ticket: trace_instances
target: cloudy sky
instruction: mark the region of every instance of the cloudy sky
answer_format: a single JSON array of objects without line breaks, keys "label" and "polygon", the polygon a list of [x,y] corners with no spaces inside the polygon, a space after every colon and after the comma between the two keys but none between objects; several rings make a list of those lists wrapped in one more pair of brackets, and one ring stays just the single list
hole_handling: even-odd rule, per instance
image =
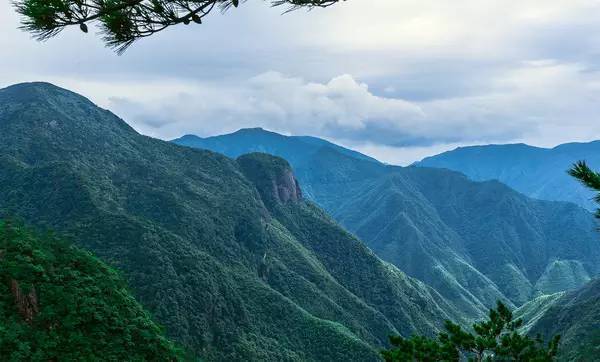
[{"label": "cloudy sky", "polygon": [[264,0],[251,0],[224,14],[214,13],[201,25],[179,26],[137,43],[121,57],[103,46],[94,32],[85,34],[73,28],[42,44],[17,29],[20,21],[7,0],[0,1],[0,86],[35,80],[48,81],[83,94],[101,106],[115,112],[142,133],[167,140],[189,133],[207,136],[258,126],[287,134],[319,136],[359,150],[391,163],[404,164],[461,145],[524,142],[542,147],[567,142],[600,139],[600,0],[349,0],[331,8],[281,14],[282,9],[270,8]]}]

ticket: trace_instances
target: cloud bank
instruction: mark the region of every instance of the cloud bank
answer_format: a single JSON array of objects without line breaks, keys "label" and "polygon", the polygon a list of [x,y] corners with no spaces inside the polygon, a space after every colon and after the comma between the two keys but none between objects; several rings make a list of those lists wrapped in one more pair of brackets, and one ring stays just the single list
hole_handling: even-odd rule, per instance
[{"label": "cloud bank", "polygon": [[308,134],[327,138],[376,156],[388,162],[406,164],[428,154],[461,145],[484,143],[526,142],[544,147],[564,142],[600,139],[598,108],[600,93],[600,23],[596,20],[600,10],[599,0],[500,1],[458,0],[454,2],[397,0],[351,0],[327,9],[281,15],[279,9],[271,9],[262,1],[250,1],[226,14],[213,16],[201,26],[177,27],[136,44],[121,58],[103,47],[95,36],[71,29],[44,44],[30,40],[28,35],[17,30],[18,19],[7,2],[0,4],[0,45],[2,49],[0,81],[4,84],[42,79],[78,91],[102,106],[114,111],[143,133],[168,140],[189,132],[204,136],[258,126],[287,134]]},{"label": "cloud bank", "polygon": [[551,144],[564,138],[581,139],[593,135],[600,136],[600,123],[596,115],[600,98],[600,75],[578,64],[564,64],[551,61],[526,62],[491,79],[486,94],[420,101],[412,101],[372,93],[367,84],[358,81],[350,75],[339,75],[324,83],[312,82],[274,72],[268,72],[231,85],[190,83],[171,87],[179,92],[157,91],[156,95],[120,97],[109,97],[107,106],[131,121],[144,133],[171,138],[187,132],[204,136],[234,131],[242,127],[262,127],[283,133],[319,135],[346,144],[372,149],[377,145],[388,148],[432,147],[441,144],[474,144],[480,142],[542,141]]}]

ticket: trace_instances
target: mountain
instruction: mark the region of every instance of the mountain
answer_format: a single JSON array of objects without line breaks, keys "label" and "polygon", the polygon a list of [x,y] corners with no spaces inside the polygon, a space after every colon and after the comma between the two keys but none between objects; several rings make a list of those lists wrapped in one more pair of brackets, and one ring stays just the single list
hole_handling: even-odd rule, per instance
[{"label": "mountain", "polygon": [[173,142],[223,153],[231,157],[256,150],[267,151],[282,157],[288,157],[306,194],[332,215],[338,222],[365,242],[377,254],[409,274],[429,284],[454,303],[467,315],[481,315],[499,299],[513,306],[518,306],[539,295],[577,288],[600,273],[600,246],[595,222],[591,213],[571,203],[542,201],[529,198],[496,181],[474,182],[459,173],[443,169],[387,166],[347,150],[343,152],[327,143],[302,143],[303,137],[288,137],[257,129],[251,129],[213,138],[195,138],[191,136]]},{"label": "mountain", "polygon": [[493,145],[484,146],[464,147],[427,158],[418,163],[417,166],[444,168],[461,172],[476,181],[499,180],[520,192],[537,199],[559,201],[567,201],[575,203],[589,210],[594,210],[597,206],[593,201],[593,193],[581,185],[566,173],[576,161],[586,160],[591,167],[600,168],[600,141],[586,143],[571,143],[560,145],[551,149],[534,147],[523,144]]},{"label": "mountain", "polygon": [[184,360],[183,354],[169,341],[165,338],[160,328],[151,320],[149,315],[132,296],[123,280],[116,271],[89,254],[52,235],[38,235],[22,227],[0,222],[0,277],[3,281],[0,285],[0,354],[5,361],[41,361],[156,360],[169,361]]},{"label": "mountain", "polygon": [[313,154],[317,152],[322,148],[331,148],[341,153],[356,158],[375,162],[379,161],[355,151],[344,148],[322,139],[308,136],[285,136],[274,132],[270,132],[260,128],[248,128],[237,131],[231,134],[206,138],[202,138],[192,135],[186,135],[171,142],[185,146],[206,149],[218,149],[220,153],[239,156],[247,153],[256,152],[275,154],[293,164],[297,164],[306,159],[308,154]]},{"label": "mountain", "polygon": [[523,306],[516,314],[524,319],[527,323],[527,329],[531,335],[541,335],[546,338],[557,334],[561,334],[561,344],[559,350],[559,361],[597,361],[600,354],[600,279],[594,279],[576,291],[565,293],[560,293],[550,296],[543,297],[543,300],[535,300]]},{"label": "mountain", "polygon": [[204,360],[281,361],[344,360],[379,361],[378,349],[386,345],[390,333],[432,335],[445,319],[464,320],[464,316],[434,290],[383,261],[306,198],[285,160],[256,153],[236,160],[208,151],[201,151],[142,136],[110,112],[99,108],[84,97],[46,83],[17,84],[0,91],[0,217],[9,215],[34,226],[57,230],[123,273],[137,298],[165,327],[167,335]]}]

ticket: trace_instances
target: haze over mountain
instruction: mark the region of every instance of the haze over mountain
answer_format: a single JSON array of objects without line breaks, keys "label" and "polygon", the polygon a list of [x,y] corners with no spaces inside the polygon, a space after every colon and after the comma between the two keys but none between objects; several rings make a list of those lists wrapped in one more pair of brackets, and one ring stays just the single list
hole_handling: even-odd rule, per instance
[{"label": "haze over mountain", "polygon": [[594,194],[567,174],[567,170],[577,161],[585,159],[592,168],[600,168],[600,141],[586,143],[566,143],[550,149],[534,147],[523,144],[496,145],[464,147],[423,159],[417,166],[444,168],[461,172],[476,181],[493,180],[498,180],[531,197],[545,200],[568,201],[573,202],[589,210],[594,210],[597,206],[593,200]]},{"label": "haze over mountain", "polygon": [[456,172],[441,169],[387,166],[324,141],[317,142],[312,138],[288,137],[259,129],[244,129],[229,135],[206,138],[189,136],[173,141],[179,144],[221,152],[233,158],[247,152],[263,151],[286,158],[290,161],[306,194],[320,205],[345,227],[363,240],[379,255],[413,276],[431,285],[447,298],[455,302],[466,314],[485,310],[499,299],[508,300],[513,307],[528,301],[535,296],[579,287],[600,272],[600,250],[596,225],[591,213],[571,203],[542,201],[531,199],[498,182],[474,182]]},{"label": "haze over mountain", "polygon": [[142,136],[110,112],[99,108],[83,97],[45,82],[16,85],[0,90],[0,217],[10,215],[27,223],[61,232],[122,271],[139,301],[165,326],[168,335],[205,360],[355,360],[364,361],[379,360],[378,349],[385,345],[389,334],[434,334],[445,318],[464,322],[466,317],[434,290],[378,258],[362,242],[344,230],[313,203],[305,199],[287,161],[260,153],[234,160],[210,151],[201,151]]}]

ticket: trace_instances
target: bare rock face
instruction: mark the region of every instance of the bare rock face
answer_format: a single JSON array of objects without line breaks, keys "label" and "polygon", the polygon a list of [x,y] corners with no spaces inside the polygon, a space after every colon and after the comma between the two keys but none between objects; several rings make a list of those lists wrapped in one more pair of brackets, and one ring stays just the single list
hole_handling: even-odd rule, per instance
[{"label": "bare rock face", "polygon": [[290,202],[296,202],[302,199],[302,193],[299,184],[291,170],[287,169],[276,179],[272,179],[273,189],[273,197],[279,202],[283,204]]},{"label": "bare rock face", "polygon": [[281,158],[261,153],[252,153],[246,155],[240,156],[237,160],[243,173],[256,187],[260,193],[263,200],[268,207],[278,204],[283,204],[294,203],[302,200],[302,192],[298,182],[294,175],[291,167],[287,161]]},{"label": "bare rock face", "polygon": [[11,292],[14,298],[19,313],[25,321],[27,323],[31,325],[36,315],[39,313],[38,300],[36,291],[33,286],[29,292],[30,293],[25,294],[22,290],[19,284],[16,280],[12,279],[10,282]]}]

